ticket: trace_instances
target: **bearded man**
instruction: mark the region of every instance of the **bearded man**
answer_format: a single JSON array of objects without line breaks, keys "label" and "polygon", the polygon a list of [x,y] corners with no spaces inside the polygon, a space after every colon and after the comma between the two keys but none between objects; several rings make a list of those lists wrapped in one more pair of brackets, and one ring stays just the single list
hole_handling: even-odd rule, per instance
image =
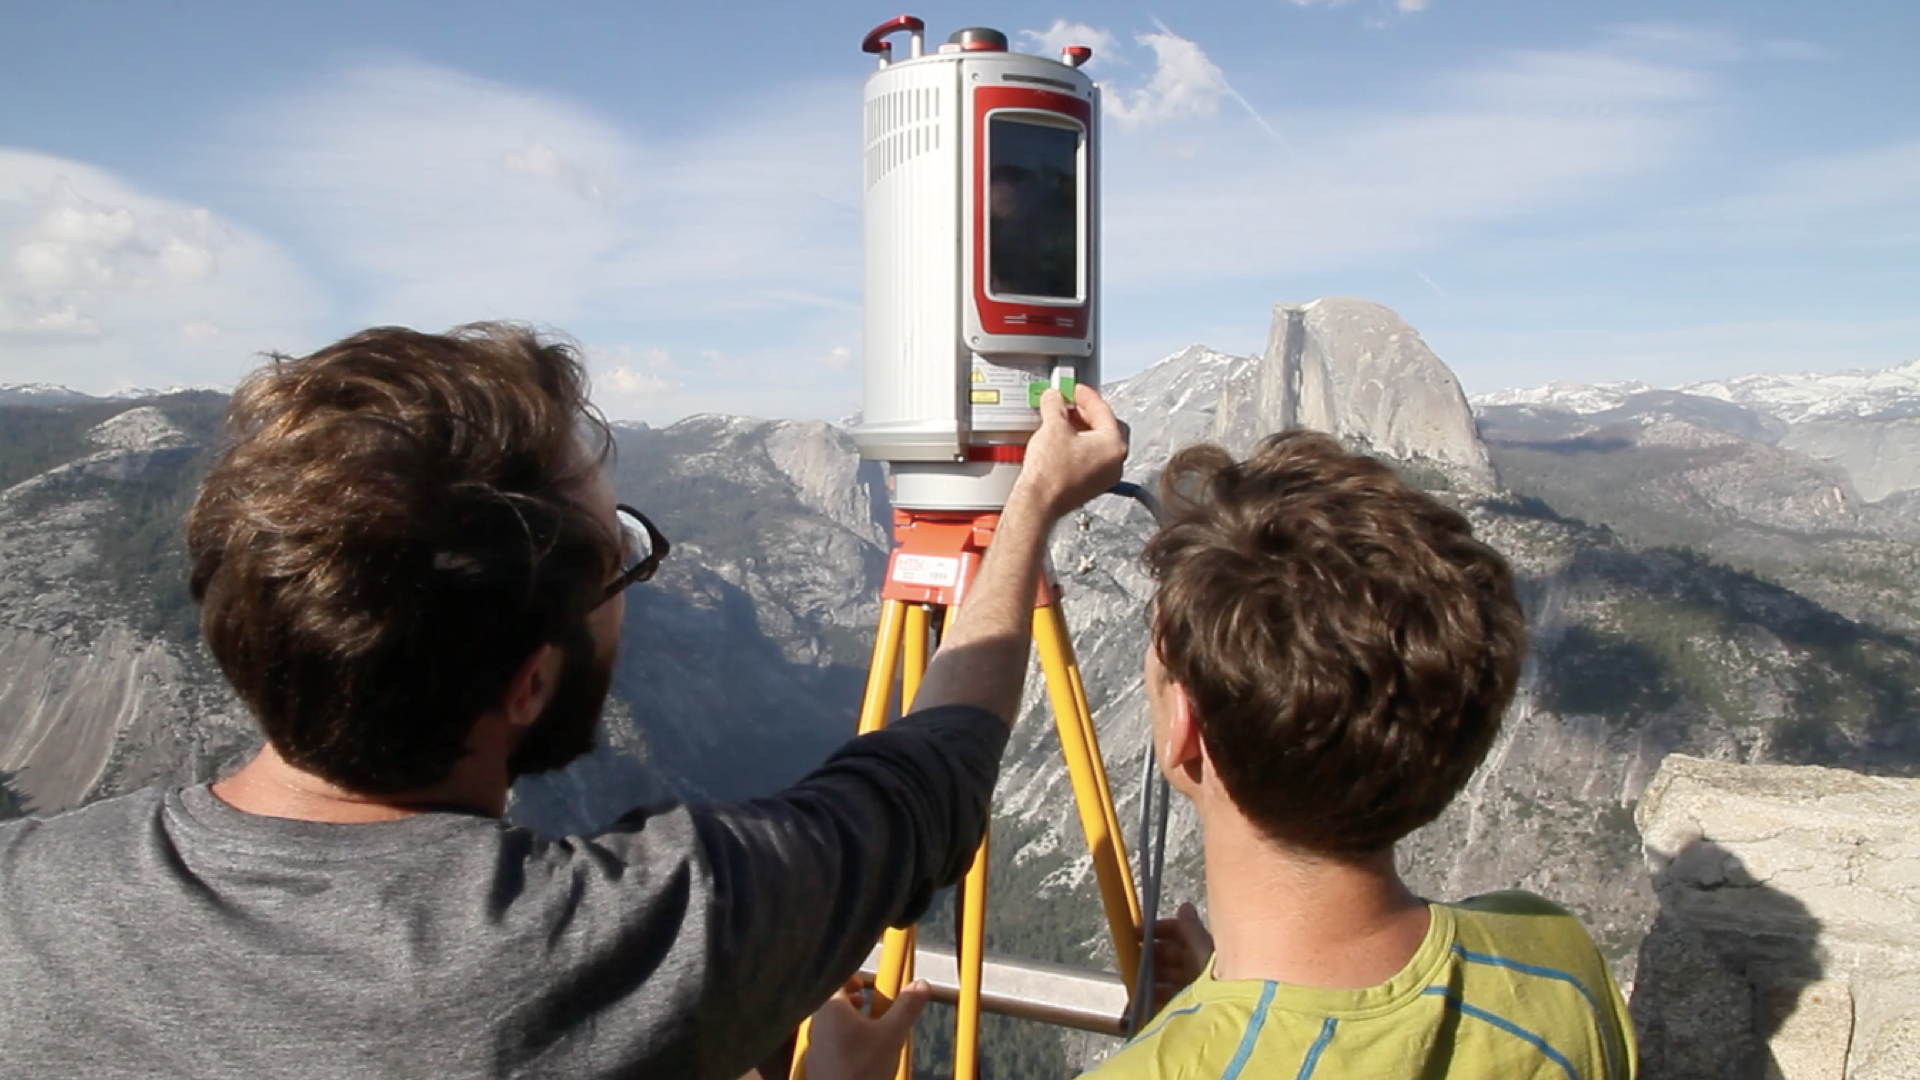
[{"label": "bearded man", "polygon": [[0,1076],[263,1078],[740,1076],[849,977],[884,927],[914,921],[937,890],[960,879],[982,832],[1009,720],[1018,709],[1041,554],[1053,523],[1118,478],[1126,436],[1097,394],[1081,387],[1076,412],[1052,392],[993,545],[907,716],[885,731],[853,740],[789,791],[743,804],[642,808],[595,834],[551,840],[500,820],[514,778],[562,766],[591,748],[624,616],[624,589],[653,575],[668,543],[638,510],[617,506],[603,468],[611,442],[572,350],[517,327],[482,325],[440,335],[372,329],[302,358],[275,358],[234,392],[224,445],[187,519],[192,588],[207,647],[265,735],[257,756],[214,784],[149,790],[0,828]]}]

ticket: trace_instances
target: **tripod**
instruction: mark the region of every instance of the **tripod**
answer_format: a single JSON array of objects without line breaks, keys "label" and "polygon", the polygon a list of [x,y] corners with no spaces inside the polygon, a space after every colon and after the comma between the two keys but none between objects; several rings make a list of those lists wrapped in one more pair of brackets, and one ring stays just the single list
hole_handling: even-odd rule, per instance
[{"label": "tripod", "polygon": [[[897,669],[902,713],[910,709],[932,651],[957,609],[986,552],[998,522],[998,513],[895,511],[893,550],[883,588],[879,624],[859,718],[860,734],[883,728]],[[1085,833],[1120,971],[1128,974],[1140,969],[1142,914],[1081,676],[1061,607],[1061,590],[1048,567],[1034,601],[1033,634],[1082,828]],[[989,839],[983,836],[957,899],[958,1012],[953,1077],[970,1080],[977,1075]],[[884,937],[872,1008],[880,1016],[913,977],[914,929],[889,929]],[[802,1025],[794,1054],[793,1079],[802,1080],[809,1029]],[[908,1080],[911,1044],[904,1048],[895,1077]]]}]

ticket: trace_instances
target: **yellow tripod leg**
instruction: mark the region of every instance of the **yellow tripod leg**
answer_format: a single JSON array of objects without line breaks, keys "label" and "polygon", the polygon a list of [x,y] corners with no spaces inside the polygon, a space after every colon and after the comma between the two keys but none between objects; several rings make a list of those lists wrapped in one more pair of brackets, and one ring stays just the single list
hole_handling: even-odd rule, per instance
[{"label": "yellow tripod leg", "polygon": [[[913,927],[887,929],[882,940],[882,958],[876,977],[871,1016],[882,1016],[913,976],[913,962],[917,936]],[[930,648],[930,605],[906,605],[901,670],[901,710],[903,715],[910,709],[928,665]],[[902,1047],[895,1080],[909,1080],[912,1042],[910,1036]]]},{"label": "yellow tripod leg", "polygon": [[887,600],[882,603],[881,616],[863,697],[857,732],[862,735],[885,726],[887,700],[901,655],[904,631],[910,605],[898,600]]},{"label": "yellow tripod leg", "polygon": [[973,1080],[977,1076],[984,952],[984,935],[989,837],[985,834],[964,880],[957,930],[958,936],[956,953],[959,987],[953,1075],[954,1080]]},{"label": "yellow tripod leg", "polygon": [[[859,735],[878,730],[885,725],[888,697],[901,656],[904,633],[909,606],[898,600],[883,601],[857,728]],[[810,1017],[798,1029],[789,1075],[792,1080],[805,1080],[805,1055],[810,1042]]]},{"label": "yellow tripod leg", "polygon": [[906,604],[901,674],[901,714],[905,715],[910,710],[929,662],[930,642],[930,610],[927,604]]},{"label": "yellow tripod leg", "polygon": [[1139,963],[1139,915],[1130,872],[1109,794],[1100,781],[1103,770],[1097,771],[1098,746],[1084,697],[1075,693],[1074,663],[1064,621],[1056,604],[1035,608],[1034,639],[1040,658],[1075,799],[1098,882],[1120,972],[1129,982]]},{"label": "yellow tripod leg", "polygon": [[[1117,838],[1124,838],[1095,728],[1092,723],[1091,711],[1071,636],[1067,631],[1064,611],[1060,600],[1056,595],[1052,608],[1060,629],[1060,637],[1078,714],[1085,732],[1099,804],[1105,816],[1110,834]],[[1131,873],[1131,867],[1123,847],[1120,852],[1120,875],[1129,909],[1130,923],[1138,931],[1144,919],[1139,892]]]},{"label": "yellow tripod leg", "polygon": [[[990,834],[985,834],[964,879],[956,924],[957,938],[956,946],[957,972],[959,986],[953,1080],[974,1080],[978,1072],[978,1045],[983,977],[985,916]],[[955,611],[948,609],[947,624],[950,629]]]}]

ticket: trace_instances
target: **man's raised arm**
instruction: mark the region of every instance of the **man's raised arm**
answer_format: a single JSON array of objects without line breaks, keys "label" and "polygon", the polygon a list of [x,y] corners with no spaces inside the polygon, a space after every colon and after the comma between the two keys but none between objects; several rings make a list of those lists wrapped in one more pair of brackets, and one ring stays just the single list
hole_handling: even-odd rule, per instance
[{"label": "man's raised arm", "polygon": [[1042,560],[1052,526],[1061,518],[1119,481],[1127,452],[1127,433],[1102,397],[1090,387],[1079,386],[1073,409],[1056,390],[1048,390],[1041,400],[1042,425],[1029,442],[1022,472],[1011,494],[981,568],[925,676],[912,706],[915,711],[950,705],[972,705],[991,711],[1011,723],[1018,713],[1028,658],[1033,608]]}]

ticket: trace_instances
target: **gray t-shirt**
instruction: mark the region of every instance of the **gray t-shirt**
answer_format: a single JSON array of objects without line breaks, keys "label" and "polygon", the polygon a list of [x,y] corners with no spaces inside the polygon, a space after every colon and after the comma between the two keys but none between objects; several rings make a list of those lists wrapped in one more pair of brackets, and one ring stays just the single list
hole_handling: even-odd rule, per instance
[{"label": "gray t-shirt", "polygon": [[959,880],[981,836],[1007,730],[1002,720],[974,708],[924,712],[847,745],[812,775],[778,796],[734,804],[651,807],[594,836],[549,840],[487,817],[438,812],[380,824],[333,825],[248,815],[221,802],[205,787],[135,793],[51,818],[0,825],[0,1076],[245,1078],[704,1077],[732,1080],[761,1059],[853,972],[884,927],[917,919],[937,889]]}]

